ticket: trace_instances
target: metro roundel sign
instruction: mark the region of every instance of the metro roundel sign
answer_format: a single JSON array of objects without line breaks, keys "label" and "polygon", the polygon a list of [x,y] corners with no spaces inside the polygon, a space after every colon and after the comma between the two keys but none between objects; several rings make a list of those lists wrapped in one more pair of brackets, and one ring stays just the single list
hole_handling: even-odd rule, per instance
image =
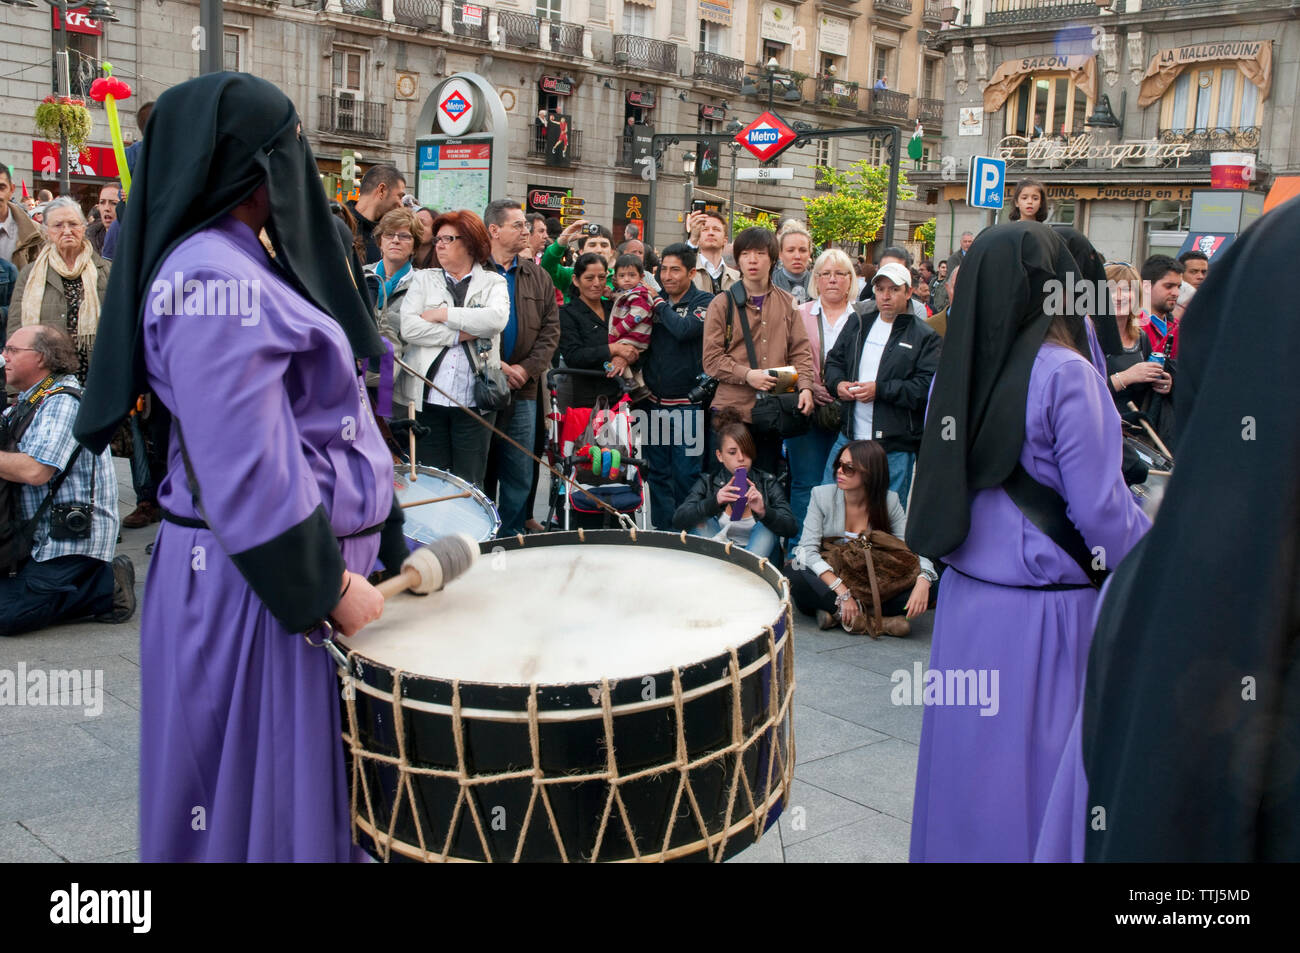
[{"label": "metro roundel sign", "polygon": [[734,140],[761,161],[767,161],[776,157],[791,145],[797,137],[798,133],[772,112],[765,111],[737,134]]}]

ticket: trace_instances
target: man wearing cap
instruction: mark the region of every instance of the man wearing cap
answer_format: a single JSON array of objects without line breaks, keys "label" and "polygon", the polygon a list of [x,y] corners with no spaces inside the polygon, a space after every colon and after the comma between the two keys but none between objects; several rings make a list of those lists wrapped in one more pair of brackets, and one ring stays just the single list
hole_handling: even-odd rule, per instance
[{"label": "man wearing cap", "polygon": [[824,375],[826,388],[842,400],[842,431],[830,453],[823,483],[833,483],[834,475],[830,468],[845,444],[855,439],[875,439],[884,447],[889,461],[890,487],[906,507],[914,464],[924,427],[925,408],[930,386],[939,361],[941,338],[923,321],[917,320],[910,307],[911,277],[907,268],[893,261],[883,264],[872,282],[877,311],[863,315],[852,312],[826,360]]}]

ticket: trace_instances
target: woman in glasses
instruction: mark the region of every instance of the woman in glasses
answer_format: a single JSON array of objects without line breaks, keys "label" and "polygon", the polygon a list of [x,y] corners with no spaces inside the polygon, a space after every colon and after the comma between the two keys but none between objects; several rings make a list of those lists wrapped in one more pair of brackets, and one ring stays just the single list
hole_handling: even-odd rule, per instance
[{"label": "woman in glasses", "polygon": [[[381,260],[365,266],[364,270],[378,318],[378,324],[381,335],[393,344],[395,355],[402,357],[407,344],[401,335],[401,307],[414,275],[413,253],[425,236],[422,224],[416,214],[407,207],[400,207],[387,212],[376,226],[373,236],[381,251]],[[379,372],[367,371],[367,387],[373,391],[379,385]],[[405,408],[395,413],[395,417],[405,416]]]},{"label": "woman in glasses", "polygon": [[[835,462],[835,484],[816,487],[812,490],[800,541],[787,574],[791,584],[791,596],[797,608],[805,614],[815,615],[822,630],[840,624],[853,634],[866,634],[866,619],[858,600],[870,597],[867,593],[855,592],[837,576],[821,553],[825,539],[856,539],[878,529],[902,539],[906,530],[906,515],[897,494],[889,489],[889,469],[886,453],[880,444],[871,440],[854,440],[843,446]],[[911,590],[883,602],[884,635],[906,636],[910,631],[909,620],[926,611],[937,572],[928,558],[920,557],[921,572]]]},{"label": "woman in glasses", "polygon": [[509,294],[505,278],[484,265],[490,254],[490,240],[482,220],[473,212],[462,210],[439,214],[433,225],[439,267],[415,271],[400,307],[400,333],[408,345],[403,360],[433,382],[433,388],[406,371],[399,377],[395,393],[418,408],[416,418],[428,431],[417,443],[418,462],[451,472],[477,485],[484,480],[491,431],[462,408],[468,408],[491,424],[495,419],[495,411],[477,411],[474,398],[474,379],[479,362],[500,365],[500,335],[509,318]]}]

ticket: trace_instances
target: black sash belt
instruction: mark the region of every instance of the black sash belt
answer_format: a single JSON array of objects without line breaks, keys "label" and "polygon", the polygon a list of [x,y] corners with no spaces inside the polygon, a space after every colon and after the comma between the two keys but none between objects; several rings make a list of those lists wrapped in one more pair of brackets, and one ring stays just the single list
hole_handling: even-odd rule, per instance
[{"label": "black sash belt", "polygon": [[[200,519],[181,516],[162,508],[161,513],[163,520],[184,527],[196,529],[210,529],[207,523]],[[385,524],[381,523],[368,527],[341,538],[350,539],[365,537],[379,533]]]},{"label": "black sash belt", "polygon": [[1060,583],[1044,585],[1013,585],[998,583],[976,577],[962,571],[949,564],[948,569],[970,579],[991,585],[1007,588],[1040,591],[1064,591],[1096,588],[1090,583]]}]

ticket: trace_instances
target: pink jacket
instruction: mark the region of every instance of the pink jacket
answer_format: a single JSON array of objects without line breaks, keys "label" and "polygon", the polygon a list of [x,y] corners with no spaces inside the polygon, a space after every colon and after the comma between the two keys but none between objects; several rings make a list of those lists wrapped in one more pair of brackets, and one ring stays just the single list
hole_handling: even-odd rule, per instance
[{"label": "pink jacket", "polygon": [[[835,399],[824,386],[819,325],[819,318],[814,311],[819,299],[814,299],[799,306],[798,312],[804,324],[811,348],[815,373],[813,384],[814,397],[818,405],[827,404]],[[852,312],[851,302],[849,309],[839,320],[845,321]]]}]

